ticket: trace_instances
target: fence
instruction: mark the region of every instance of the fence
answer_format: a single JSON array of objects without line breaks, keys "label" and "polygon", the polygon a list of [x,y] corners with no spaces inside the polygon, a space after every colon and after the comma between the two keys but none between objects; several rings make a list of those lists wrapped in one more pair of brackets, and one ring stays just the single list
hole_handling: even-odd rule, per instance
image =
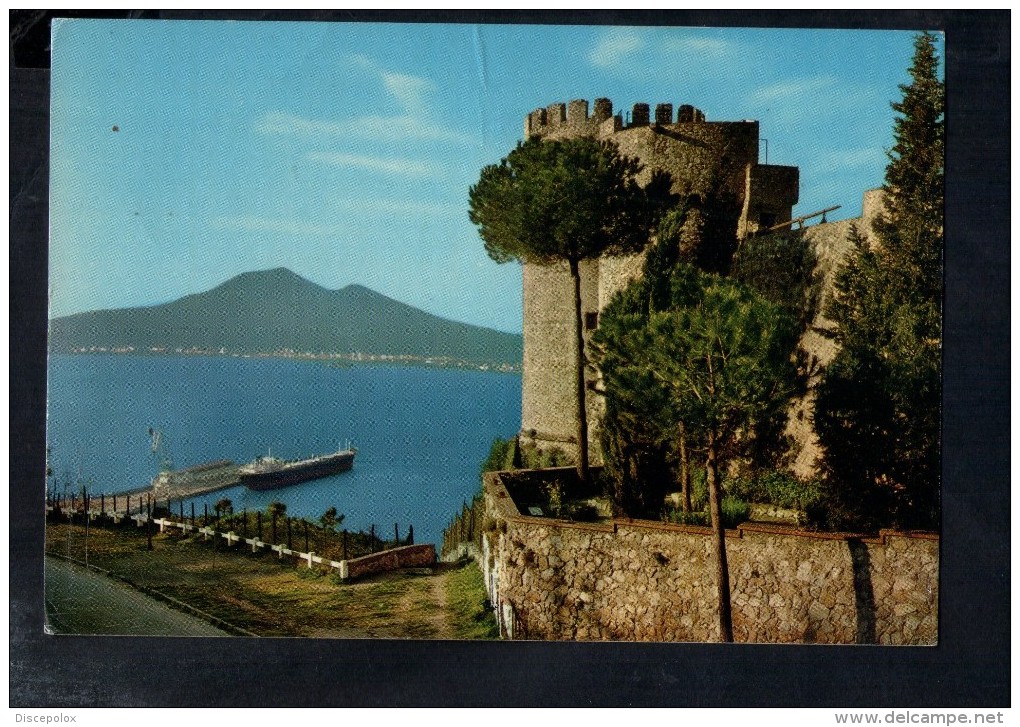
[{"label": "fence", "polygon": [[[145,513],[147,508],[156,509],[157,503],[149,492],[139,491],[134,493],[115,495],[92,495],[85,497],[70,495],[62,497],[48,495],[46,501],[46,512],[81,513],[88,511],[92,520],[102,516],[116,516],[123,518],[135,513]],[[165,507],[169,511],[171,507],[171,501],[168,497],[164,502]],[[97,504],[99,509],[93,509]]]},{"label": "fence", "polygon": [[477,553],[481,552],[485,504],[481,495],[475,495],[470,504],[464,503],[461,510],[452,520],[443,533],[443,539],[441,549],[441,556],[444,561],[458,560],[463,557],[476,557]]},{"label": "fence", "polygon": [[[303,552],[290,547],[290,520],[287,521],[288,545],[263,541],[260,536],[250,538],[230,530],[225,532],[209,526],[208,522],[198,525],[183,518],[177,520],[166,517],[153,517],[151,504],[142,511],[132,514],[127,511],[107,512],[88,508],[89,501],[85,500],[81,511],[73,509],[61,510],[60,503],[46,506],[47,513],[65,513],[73,524],[76,515],[94,522],[107,517],[116,525],[126,520],[134,521],[138,528],[158,526],[161,534],[177,528],[184,535],[201,535],[205,541],[213,539],[214,543],[224,540],[228,549],[243,542],[254,553],[264,550],[275,552],[281,561],[285,556],[305,563],[309,569],[317,565],[337,571],[340,579],[348,580],[375,573],[407,567],[422,567],[436,563],[435,545],[429,544],[400,546],[399,530],[395,524],[395,547],[358,557],[337,560],[319,555],[312,551]],[[410,526],[407,542],[413,542],[413,526]],[[346,530],[344,534],[344,550],[346,555]],[[374,526],[371,538],[375,539]]]}]

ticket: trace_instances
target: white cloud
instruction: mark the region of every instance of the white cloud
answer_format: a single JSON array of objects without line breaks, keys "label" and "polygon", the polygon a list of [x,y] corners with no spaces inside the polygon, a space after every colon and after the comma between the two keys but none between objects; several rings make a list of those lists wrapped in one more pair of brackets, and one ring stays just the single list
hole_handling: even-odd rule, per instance
[{"label": "white cloud", "polygon": [[280,112],[270,112],[257,121],[255,129],[259,134],[309,134],[331,136],[346,135],[351,127],[350,122],[339,122],[304,118],[291,114]]},{"label": "white cloud", "polygon": [[708,57],[717,62],[729,56],[735,57],[742,47],[735,41],[704,34],[694,34],[686,29],[669,35],[653,33],[627,28],[613,28],[604,31],[588,57],[589,62],[596,67],[613,70],[627,75],[646,76],[650,67],[655,67],[661,73],[678,73],[689,69],[689,64]]},{"label": "white cloud", "polygon": [[434,84],[428,79],[422,77],[390,71],[363,54],[355,54],[347,57],[351,64],[360,68],[379,78],[386,89],[406,110],[419,110],[425,107],[424,95],[434,89]]},{"label": "white cloud", "polygon": [[813,124],[817,133],[830,133],[829,127],[833,119],[849,119],[861,116],[863,110],[874,104],[876,91],[867,87],[842,84],[831,75],[791,80],[759,88],[748,95],[743,106],[749,113],[760,114],[763,121],[789,129],[801,129],[796,135],[803,135]]},{"label": "white cloud", "polygon": [[468,145],[476,143],[475,137],[436,124],[427,119],[410,115],[387,116],[369,115],[358,117],[345,121],[306,118],[282,112],[271,112],[262,117],[256,124],[256,131],[261,134],[299,134],[313,136],[341,137],[384,142],[419,141],[440,141]]},{"label": "white cloud", "polygon": [[263,134],[300,134],[324,136],[342,136],[354,139],[385,142],[418,141],[436,141],[467,145],[477,144],[476,138],[435,122],[429,117],[427,96],[434,88],[433,82],[426,78],[387,70],[368,57],[361,55],[348,56],[349,64],[375,77],[403,111],[394,115],[362,115],[343,120],[313,119],[278,111],[266,114],[256,123],[256,132]]},{"label": "white cloud", "polygon": [[357,119],[352,125],[351,134],[360,138],[381,141],[400,141],[404,140],[439,141],[468,145],[477,143],[476,137],[434,123],[427,119],[408,115],[401,116],[364,116]]},{"label": "white cloud", "polygon": [[739,50],[735,42],[722,39],[700,36],[684,36],[666,39],[662,44],[662,50],[672,53],[678,53],[686,55],[711,56],[718,57]]},{"label": "white cloud", "polygon": [[433,89],[433,84],[426,79],[414,76],[385,71],[381,75],[382,82],[389,93],[397,99],[405,109],[417,111],[426,107],[425,94]]},{"label": "white cloud", "polygon": [[791,80],[764,87],[751,94],[749,101],[763,104],[802,100],[821,91],[830,91],[837,83],[836,78],[829,76],[821,76],[809,78]]},{"label": "white cloud", "polygon": [[617,66],[627,60],[629,56],[641,50],[646,43],[635,31],[624,28],[615,28],[605,32],[589,55],[589,60],[593,65],[604,68]]},{"label": "white cloud", "polygon": [[310,160],[342,167],[354,167],[377,173],[399,175],[403,177],[425,177],[435,173],[433,166],[427,162],[414,159],[388,158],[337,152],[311,152],[305,156]]}]

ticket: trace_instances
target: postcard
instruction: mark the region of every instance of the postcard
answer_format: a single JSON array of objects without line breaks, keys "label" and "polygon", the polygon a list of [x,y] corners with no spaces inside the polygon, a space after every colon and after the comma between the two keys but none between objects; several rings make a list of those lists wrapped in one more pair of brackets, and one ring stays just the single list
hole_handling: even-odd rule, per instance
[{"label": "postcard", "polygon": [[329,23],[56,19],[52,25],[49,317],[45,573],[48,634],[934,645],[938,644],[945,38],[925,31],[425,23]]}]

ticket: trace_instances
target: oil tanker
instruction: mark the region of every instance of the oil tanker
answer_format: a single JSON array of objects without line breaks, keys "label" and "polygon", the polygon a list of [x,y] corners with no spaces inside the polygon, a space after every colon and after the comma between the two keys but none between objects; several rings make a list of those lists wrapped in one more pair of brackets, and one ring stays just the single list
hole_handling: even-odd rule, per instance
[{"label": "oil tanker", "polygon": [[252,462],[241,467],[238,471],[239,483],[253,490],[270,490],[351,470],[357,449],[349,447],[333,453],[300,460],[284,461],[270,456],[258,458]]}]

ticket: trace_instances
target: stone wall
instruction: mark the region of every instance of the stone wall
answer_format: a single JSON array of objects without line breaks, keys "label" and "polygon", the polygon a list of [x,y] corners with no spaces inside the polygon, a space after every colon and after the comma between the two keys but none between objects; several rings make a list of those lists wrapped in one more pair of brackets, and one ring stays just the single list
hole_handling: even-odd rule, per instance
[{"label": "stone wall", "polygon": [[[567,262],[548,265],[525,264],[523,268],[524,294],[523,334],[524,344],[522,388],[521,444],[536,443],[540,448],[559,447],[572,456],[576,455],[576,418],[577,402],[576,385],[577,355],[573,285]],[[582,314],[599,314],[599,260],[582,261],[580,266],[582,307]],[[588,395],[589,441],[595,441],[600,409],[596,397]],[[592,331],[585,329],[586,342]]]},{"label": "stone wall", "polygon": [[619,147],[622,154],[639,158],[645,167],[638,179],[642,185],[650,181],[653,169],[669,172],[674,181],[674,191],[706,194],[714,190],[716,184],[721,181],[723,190],[735,194],[738,214],[746,188],[745,177],[749,169],[758,163],[758,122],[717,122],[638,127],[622,130],[613,134],[611,138]]},{"label": "stone wall", "polygon": [[347,567],[346,572],[342,577],[353,579],[367,575],[402,568],[427,567],[434,565],[437,559],[434,544],[415,545],[403,546],[346,561]]},{"label": "stone wall", "polygon": [[[489,526],[483,541],[485,578],[505,636],[512,638],[674,641],[715,641],[717,626],[713,546],[710,529],[631,520],[584,524],[520,515],[498,473],[488,474],[484,485]],[[806,532],[749,524],[726,534],[735,641],[778,643],[782,642],[932,644],[937,642],[939,540],[936,535],[884,532],[874,537]]]},{"label": "stone wall", "polygon": [[[791,219],[792,208],[799,200],[799,168],[787,166],[769,165],[757,165],[752,168],[749,181],[748,204],[749,208],[747,216],[753,220],[759,220],[764,213],[772,216],[769,221],[772,225],[787,222]],[[771,225],[753,225],[756,231],[764,229]]]},{"label": "stone wall", "polygon": [[813,419],[816,397],[816,388],[820,382],[824,369],[836,355],[838,346],[832,335],[836,325],[823,313],[834,292],[835,278],[853,247],[849,237],[852,224],[862,233],[870,236],[872,223],[883,208],[882,189],[867,190],[863,196],[862,217],[808,226],[800,232],[813,248],[817,260],[815,273],[821,278],[821,297],[815,318],[801,336],[799,346],[806,353],[810,366],[807,393],[791,406],[786,432],[792,439],[794,446],[791,469],[798,476],[808,478],[814,475],[822,452],[818,442]]}]

